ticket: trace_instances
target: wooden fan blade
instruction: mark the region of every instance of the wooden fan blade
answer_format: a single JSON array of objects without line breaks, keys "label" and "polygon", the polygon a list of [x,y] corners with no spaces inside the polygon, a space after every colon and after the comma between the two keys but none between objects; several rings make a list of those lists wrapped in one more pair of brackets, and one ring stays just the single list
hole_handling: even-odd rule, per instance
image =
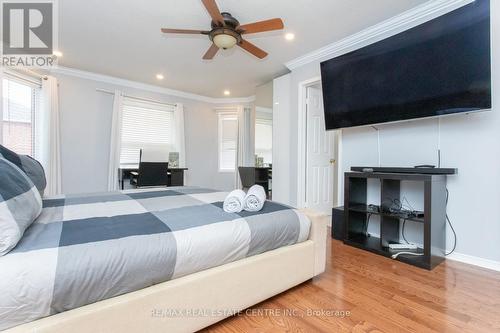
[{"label": "wooden fan blade", "polygon": [[208,31],[197,30],[183,29],[175,29],[163,28],[162,27],[161,32],[166,33],[186,34],[207,34],[210,32]]},{"label": "wooden fan blade", "polygon": [[238,45],[247,51],[260,59],[266,58],[265,57],[269,54],[264,51],[253,44],[245,40],[242,40]]},{"label": "wooden fan blade", "polygon": [[206,8],[213,21],[217,23],[222,26],[223,24],[224,26],[224,19],[215,1],[216,0],[202,0],[202,2]]},{"label": "wooden fan blade", "polygon": [[262,32],[268,31],[279,30],[283,29],[284,27],[283,21],[279,18],[273,18],[275,19],[271,19],[263,21],[242,25],[237,28],[238,31],[241,31],[242,34],[246,34]]},{"label": "wooden fan blade", "polygon": [[219,48],[214,44],[212,44],[210,48],[207,51],[203,57],[204,60],[209,60],[213,59],[217,52],[218,52]]}]

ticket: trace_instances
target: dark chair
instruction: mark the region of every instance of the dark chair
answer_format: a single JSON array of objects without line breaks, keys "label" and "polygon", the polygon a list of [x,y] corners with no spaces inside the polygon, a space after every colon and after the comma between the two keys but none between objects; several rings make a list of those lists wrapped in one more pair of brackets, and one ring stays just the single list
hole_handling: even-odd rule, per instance
[{"label": "dark chair", "polygon": [[168,186],[169,181],[168,176],[168,161],[152,161],[149,159],[143,159],[143,152],[141,149],[140,156],[140,160],[139,165],[138,172],[131,172],[131,184],[137,187],[158,186]]},{"label": "dark chair", "polygon": [[243,189],[247,189],[256,184],[263,186],[267,196],[269,199],[269,168],[243,167],[238,167],[238,169]]}]

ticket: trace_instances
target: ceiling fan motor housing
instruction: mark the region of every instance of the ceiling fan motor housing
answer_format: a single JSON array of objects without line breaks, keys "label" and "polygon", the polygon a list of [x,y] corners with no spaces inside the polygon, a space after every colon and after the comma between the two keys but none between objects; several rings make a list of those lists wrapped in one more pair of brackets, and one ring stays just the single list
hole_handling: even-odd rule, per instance
[{"label": "ceiling fan motor housing", "polygon": [[[241,34],[235,29],[239,26],[239,21],[233,17],[230,13],[222,12],[221,14],[224,19],[224,27],[219,26],[216,22],[212,21],[211,26],[212,24],[212,29],[209,34],[210,40],[214,43],[214,38],[218,35],[228,35],[233,37],[236,39],[236,43],[239,44],[242,40]],[[224,46],[223,49],[227,49]]]},{"label": "ceiling fan motor housing", "polygon": [[[224,26],[229,27],[233,29],[235,29],[240,25],[239,21],[230,14],[231,13],[226,12],[222,12],[221,14],[224,19]],[[216,29],[214,28],[220,27],[217,23],[217,22],[212,21],[211,23],[212,29]]]}]

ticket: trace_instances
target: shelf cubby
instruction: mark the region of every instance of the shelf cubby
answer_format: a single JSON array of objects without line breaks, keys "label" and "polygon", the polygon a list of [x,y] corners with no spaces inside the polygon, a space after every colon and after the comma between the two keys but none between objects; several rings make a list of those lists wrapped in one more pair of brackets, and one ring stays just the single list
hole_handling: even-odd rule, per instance
[{"label": "shelf cubby", "polygon": [[[400,234],[400,227],[401,221],[405,220],[423,224],[423,247],[411,252],[423,254],[419,256],[413,255],[399,255],[396,260],[430,270],[443,261],[445,254],[446,200],[446,175],[418,174],[408,174],[361,172],[346,172],[345,177],[344,212],[345,224],[344,228],[345,232],[344,243],[362,249],[381,255],[389,257],[398,252],[390,249],[388,244],[401,243]],[[424,216],[409,216],[405,213],[395,212],[392,208],[395,200],[401,200],[401,185],[403,181],[423,182],[423,188]],[[367,203],[369,179],[375,179],[380,181],[380,202],[376,205],[371,205]],[[367,226],[372,215],[378,215],[380,220],[379,235],[368,235]]]}]

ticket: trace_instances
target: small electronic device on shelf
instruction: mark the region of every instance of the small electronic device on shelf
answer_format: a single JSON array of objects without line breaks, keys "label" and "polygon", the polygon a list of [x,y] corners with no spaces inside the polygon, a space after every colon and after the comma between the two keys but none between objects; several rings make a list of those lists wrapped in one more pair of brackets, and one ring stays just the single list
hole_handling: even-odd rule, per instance
[{"label": "small electronic device on shelf", "polygon": [[409,174],[420,174],[443,175],[454,175],[458,173],[457,169],[453,168],[437,168],[433,166],[427,165],[420,165],[422,166],[408,167],[367,167],[359,166],[351,167],[351,171],[371,173],[386,173]]},{"label": "small electronic device on shelf", "polygon": [[390,250],[417,250],[418,248],[418,246],[414,244],[403,244],[396,243],[392,244],[388,244],[390,245],[388,246]]}]

